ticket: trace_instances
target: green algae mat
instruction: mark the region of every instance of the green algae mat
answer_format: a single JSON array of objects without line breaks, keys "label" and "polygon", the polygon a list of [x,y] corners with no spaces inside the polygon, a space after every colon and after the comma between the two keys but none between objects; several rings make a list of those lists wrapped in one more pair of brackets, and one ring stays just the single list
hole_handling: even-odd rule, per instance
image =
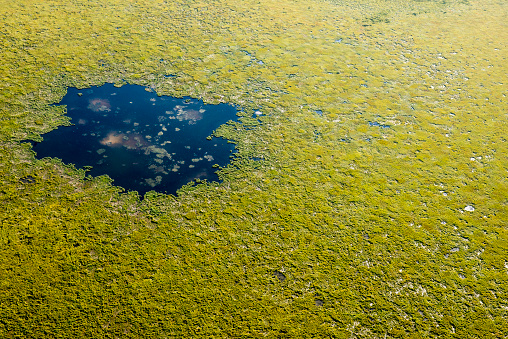
[{"label": "green algae mat", "polygon": [[[508,332],[508,114],[507,86],[508,2],[497,0],[350,0],[222,0],[0,1],[0,338],[181,338],[503,338]],[[106,176],[92,177],[86,170],[51,158],[37,159],[28,140],[41,141],[45,133],[70,123],[65,107],[57,106],[69,87],[86,88],[106,83],[142,85],[160,95],[197,98],[211,104],[230,103],[243,108],[239,120],[222,125],[213,134],[235,142],[237,151],[229,164],[219,169],[220,182],[197,181],[183,186],[175,196],[149,192],[143,197],[118,187]]]}]

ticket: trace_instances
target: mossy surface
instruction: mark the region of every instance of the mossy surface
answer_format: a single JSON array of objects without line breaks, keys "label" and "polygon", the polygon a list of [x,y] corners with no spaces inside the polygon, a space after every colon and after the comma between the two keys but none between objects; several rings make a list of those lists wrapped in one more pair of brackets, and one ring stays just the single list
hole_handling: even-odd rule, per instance
[{"label": "mossy surface", "polygon": [[[508,8],[504,1],[337,1],[236,0],[214,1],[0,1],[0,254],[0,338],[90,337],[202,337],[473,338],[503,337],[508,331],[508,205],[506,76],[507,72]],[[238,151],[231,164],[219,170],[222,183],[195,182],[183,187],[175,197],[149,192],[143,199],[112,185],[108,177],[93,177],[56,159],[36,159],[26,139],[40,140],[46,132],[69,123],[63,108],[49,105],[60,101],[68,86],[83,88],[104,83],[147,85],[161,95],[196,97],[210,103],[227,102],[244,107],[242,122],[223,125],[214,133],[235,141]],[[250,118],[257,109],[264,113],[257,119]]]}]

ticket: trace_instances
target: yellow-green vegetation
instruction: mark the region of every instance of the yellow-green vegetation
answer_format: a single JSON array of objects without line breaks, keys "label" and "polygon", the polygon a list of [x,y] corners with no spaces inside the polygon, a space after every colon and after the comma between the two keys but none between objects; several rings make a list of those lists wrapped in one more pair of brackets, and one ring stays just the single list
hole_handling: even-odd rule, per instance
[{"label": "yellow-green vegetation", "polygon": [[[74,0],[64,1],[0,0],[0,338],[198,337],[475,338],[500,338],[508,334],[508,149],[507,82],[508,2],[497,0],[350,0],[167,0]],[[149,192],[143,199],[112,185],[107,176],[93,178],[58,159],[36,159],[26,139],[40,140],[46,132],[69,123],[63,108],[49,105],[62,99],[68,86],[83,88],[104,83],[147,85],[161,95],[192,96],[210,103],[229,102],[244,107],[243,123],[225,124],[214,133],[237,142],[238,154],[220,173],[222,183],[193,183],[182,188],[176,197]],[[258,121],[249,117],[258,109],[264,113]]]}]

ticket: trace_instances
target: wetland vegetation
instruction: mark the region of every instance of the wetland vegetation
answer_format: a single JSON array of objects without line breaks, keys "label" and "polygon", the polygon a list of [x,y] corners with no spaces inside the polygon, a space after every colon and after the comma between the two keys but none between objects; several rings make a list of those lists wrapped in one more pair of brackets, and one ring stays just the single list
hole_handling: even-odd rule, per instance
[{"label": "wetland vegetation", "polygon": [[[0,257],[0,338],[90,337],[171,337],[500,338],[508,333],[508,195],[506,74],[508,3],[494,0],[401,1],[333,0],[230,0],[56,1],[0,0]],[[199,99],[203,105],[226,103],[242,108],[237,118],[214,129],[214,139],[234,140],[236,152],[228,163],[217,169],[219,181],[193,181],[172,194],[149,191],[142,197],[112,184],[111,178],[55,158],[36,158],[31,144],[73,123],[71,110],[58,104],[72,87],[84,92],[107,83],[119,88],[139,84],[158,96]],[[145,133],[130,147],[121,130],[105,131],[98,139],[104,154],[118,142],[124,147],[150,148]],[[103,98],[89,97],[88,109],[99,114],[118,107]],[[187,107],[195,111],[179,122],[199,121],[199,107]]]}]

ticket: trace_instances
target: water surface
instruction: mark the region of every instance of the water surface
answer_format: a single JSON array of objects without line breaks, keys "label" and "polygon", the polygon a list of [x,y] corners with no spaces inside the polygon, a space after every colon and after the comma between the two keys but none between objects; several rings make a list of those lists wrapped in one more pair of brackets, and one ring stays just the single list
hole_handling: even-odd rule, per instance
[{"label": "water surface", "polygon": [[225,122],[236,119],[237,109],[230,104],[208,105],[197,99],[160,96],[138,85],[125,85],[119,88],[115,87],[110,83],[102,86],[83,89],[69,88],[66,95],[59,104],[67,106],[68,115],[72,120],[73,126],[61,127],[44,135],[44,141],[33,146],[38,158],[47,157],[57,157],[68,163],[73,163],[77,167],[92,166],[90,173],[95,176],[106,174],[111,177],[116,185],[143,193],[152,190],[174,194],[178,188],[192,180],[198,179],[217,180],[215,164],[222,166],[227,164],[234,146],[226,140],[218,138],[208,138],[215,129]]}]

